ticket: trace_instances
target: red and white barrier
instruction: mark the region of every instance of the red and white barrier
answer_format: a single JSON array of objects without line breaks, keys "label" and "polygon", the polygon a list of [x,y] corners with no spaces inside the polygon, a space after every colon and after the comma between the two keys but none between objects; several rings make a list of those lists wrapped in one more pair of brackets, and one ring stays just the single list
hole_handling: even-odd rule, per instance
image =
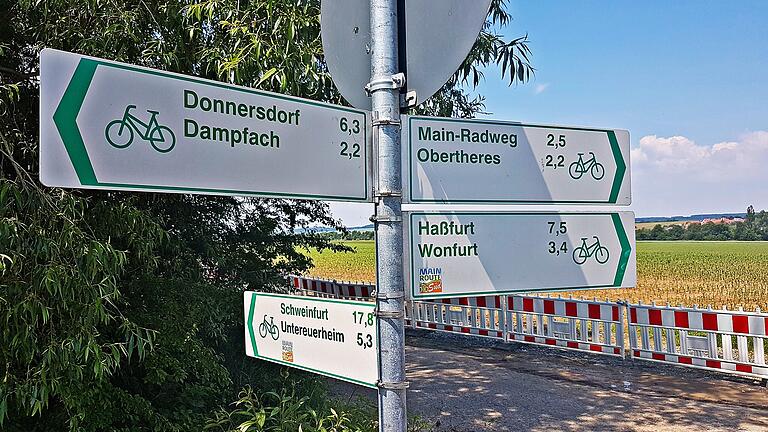
[{"label": "red and white barrier", "polygon": [[372,300],[371,296],[375,289],[374,284],[359,283],[304,277],[291,275],[289,278],[292,288],[314,293],[316,295],[325,297],[344,298],[363,300]]},{"label": "red and white barrier", "polygon": [[757,312],[751,313],[735,311],[676,307],[637,304],[629,306],[629,320],[631,357],[644,360],[675,363],[681,365],[763,378],[768,377],[768,366],[766,362],[765,341],[768,324],[768,315]]},{"label": "red and white barrier", "polygon": [[623,308],[615,303],[546,297],[516,295],[507,297],[508,305],[508,319],[509,339],[519,342],[553,346],[610,355],[624,356],[624,339]]},{"label": "red and white barrier", "polygon": [[502,305],[503,301],[501,296],[483,296],[479,297],[456,298],[425,301],[418,301],[406,302],[406,325],[442,331],[475,335],[485,337],[504,338],[504,326]]},{"label": "red and white barrier", "polygon": [[[513,295],[406,301],[406,324],[414,327],[514,341],[624,357],[625,310],[627,312],[630,358],[660,362],[768,379],[768,369],[765,340],[768,336],[768,314],[734,311],[647,305],[628,305],[619,303],[534,296]],[[289,280],[293,288],[310,295],[371,301],[375,288],[372,284],[358,283],[290,276]]]}]

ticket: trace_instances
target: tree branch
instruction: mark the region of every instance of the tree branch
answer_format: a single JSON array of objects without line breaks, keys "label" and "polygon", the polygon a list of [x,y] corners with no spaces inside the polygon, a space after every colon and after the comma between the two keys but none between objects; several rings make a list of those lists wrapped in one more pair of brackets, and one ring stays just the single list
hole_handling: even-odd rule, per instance
[{"label": "tree branch", "polygon": [[23,80],[28,80],[32,78],[36,77],[40,74],[38,72],[32,73],[23,73],[7,67],[0,66],[0,73],[14,76]]}]

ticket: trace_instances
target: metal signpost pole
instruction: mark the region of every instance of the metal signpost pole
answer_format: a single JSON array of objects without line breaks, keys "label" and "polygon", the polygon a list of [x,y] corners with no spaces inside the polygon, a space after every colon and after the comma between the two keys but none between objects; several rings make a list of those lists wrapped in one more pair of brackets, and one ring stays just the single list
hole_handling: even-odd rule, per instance
[{"label": "metal signpost pole", "polygon": [[374,142],[377,147],[378,183],[376,189],[375,222],[377,263],[377,294],[380,346],[379,418],[380,431],[391,432],[405,432],[407,420],[406,413],[406,390],[404,360],[404,289],[402,256],[403,247],[401,156],[400,89],[404,84],[404,77],[398,74],[397,0],[371,0],[371,38],[372,46],[371,69],[371,80],[367,87],[372,97],[373,125]]}]

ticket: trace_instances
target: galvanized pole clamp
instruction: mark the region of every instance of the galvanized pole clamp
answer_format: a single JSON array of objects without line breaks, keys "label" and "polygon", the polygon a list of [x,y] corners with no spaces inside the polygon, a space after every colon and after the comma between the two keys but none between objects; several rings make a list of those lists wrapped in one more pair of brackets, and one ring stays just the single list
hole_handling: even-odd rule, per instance
[{"label": "galvanized pole clamp", "polygon": [[370,0],[371,26],[371,79],[365,90],[371,97],[373,141],[376,147],[377,169],[375,216],[370,219],[375,223],[377,263],[376,310],[378,324],[380,361],[378,402],[379,408],[379,431],[384,432],[405,432],[407,428],[406,399],[404,314],[403,241],[401,157],[401,90],[405,85],[407,76],[399,69],[398,28],[398,0]]},{"label": "galvanized pole clamp", "polygon": [[380,388],[394,390],[404,390],[408,388],[410,384],[406,381],[400,382],[383,382],[379,381],[376,385]]},{"label": "galvanized pole clamp", "polygon": [[405,298],[405,292],[403,291],[401,292],[396,292],[380,293],[376,292],[373,296],[377,299],[394,299]]},{"label": "galvanized pole clamp", "polygon": [[390,223],[401,223],[402,221],[402,217],[398,216],[382,216],[374,215],[369,218],[370,221],[376,224],[380,224],[381,223],[385,224]]},{"label": "galvanized pole clamp", "polygon": [[398,191],[378,191],[374,193],[374,197],[378,198],[383,197],[402,197],[402,192]]},{"label": "galvanized pole clamp", "polygon": [[375,110],[372,114],[372,126],[375,127],[385,125],[394,125],[401,126],[401,121],[399,117],[382,116],[382,114]]},{"label": "galvanized pole clamp", "polygon": [[388,77],[381,77],[372,79],[365,87],[366,92],[370,95],[375,91],[384,89],[389,90],[394,90],[399,89],[405,86],[405,75],[402,73],[398,73],[392,75]]},{"label": "galvanized pole clamp", "polygon": [[377,317],[387,319],[400,319],[404,318],[404,313],[401,311],[386,311],[376,310],[374,313]]}]

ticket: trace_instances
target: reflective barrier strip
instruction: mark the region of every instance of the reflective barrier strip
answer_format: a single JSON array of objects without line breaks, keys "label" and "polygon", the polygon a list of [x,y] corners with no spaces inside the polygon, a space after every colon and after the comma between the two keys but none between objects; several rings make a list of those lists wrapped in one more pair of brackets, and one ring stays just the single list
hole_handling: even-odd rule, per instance
[{"label": "reflective barrier strip", "polygon": [[675,363],[680,365],[764,378],[768,377],[768,364],[766,364],[766,329],[768,325],[768,315],[759,312],[749,313],[740,310],[736,311],[689,308],[637,304],[629,306],[629,335],[632,358],[654,361]]},{"label": "reflective barrier strip", "polygon": [[495,338],[504,338],[504,327],[502,307],[502,298],[498,296],[488,296],[486,297],[472,297],[406,302],[406,324],[416,327]]},{"label": "reflective barrier strip", "polygon": [[[768,365],[766,361],[766,340],[768,327],[768,313],[718,310],[649,305],[627,305],[618,303],[534,296],[513,295],[458,298],[422,301],[405,301],[406,324],[413,327],[473,335],[624,357],[624,311],[628,309],[628,332],[631,358],[712,370],[764,379],[768,378]],[[291,286],[304,293],[318,296],[372,301],[375,285],[290,276]]]},{"label": "reflective barrier strip", "polygon": [[511,339],[519,342],[553,346],[570,349],[624,357],[624,339],[623,308],[616,303],[546,297],[514,295],[508,297],[507,324]]},{"label": "reflective barrier strip", "polygon": [[372,300],[371,296],[375,288],[372,284],[357,283],[322,279],[308,278],[292,275],[288,277],[291,286],[295,289],[312,292],[321,297],[344,298],[362,300]]}]

